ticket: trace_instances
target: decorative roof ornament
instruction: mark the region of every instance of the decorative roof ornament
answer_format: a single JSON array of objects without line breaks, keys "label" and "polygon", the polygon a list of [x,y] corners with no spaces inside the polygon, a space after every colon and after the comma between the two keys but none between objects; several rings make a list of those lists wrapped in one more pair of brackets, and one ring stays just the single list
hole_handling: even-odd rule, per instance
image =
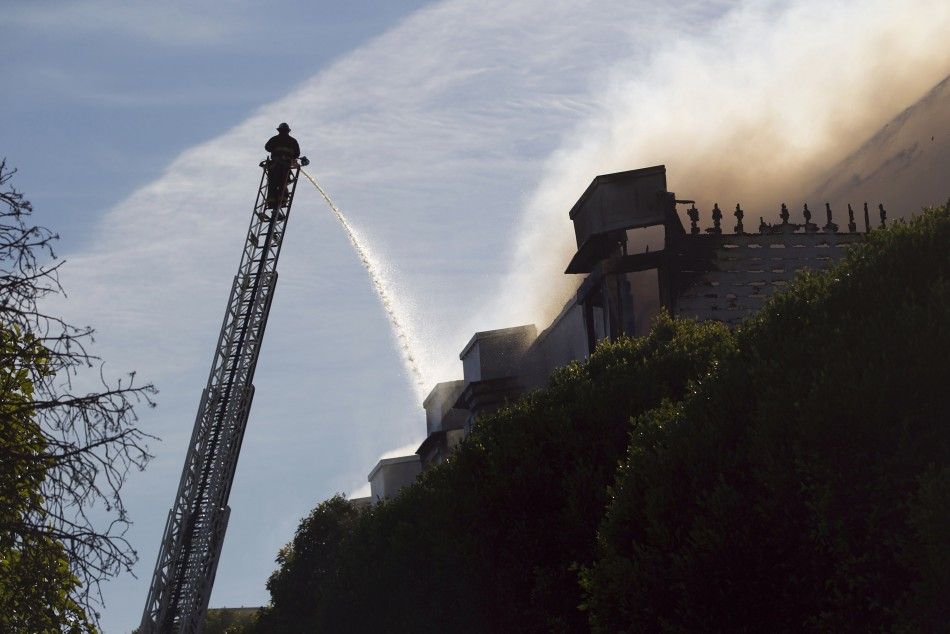
[{"label": "decorative roof ornament", "polygon": [[804,203],[803,208],[803,213],[805,221],[804,228],[806,232],[813,233],[818,231],[818,226],[814,223],[811,222],[812,215],[807,203]]},{"label": "decorative roof ornament", "polygon": [[848,203],[848,211],[849,221],[848,225],[849,233],[856,233],[857,228],[854,217],[854,211],[850,203]]},{"label": "decorative roof ornament", "polygon": [[826,213],[826,217],[827,221],[823,228],[824,231],[828,233],[838,233],[838,225],[833,222],[832,215],[832,211],[830,205],[827,201],[825,205]]},{"label": "decorative roof ornament", "polygon": [[714,226],[706,229],[707,233],[714,234],[722,234],[721,221],[723,216],[721,211],[718,206],[718,203],[714,203],[714,208],[712,211],[712,217]]},{"label": "decorative roof ornament", "polygon": [[789,222],[790,217],[790,213],[786,204],[782,202],[781,206],[780,217],[783,222],[779,225],[771,227],[771,233],[784,234],[789,234],[794,233],[801,227],[798,224]]},{"label": "decorative roof ornament", "polygon": [[744,234],[743,221],[744,213],[739,204],[737,202],[734,214],[737,220],[734,230],[735,234]]},{"label": "decorative roof ornament", "polygon": [[699,234],[700,230],[698,226],[699,216],[699,212],[694,202],[688,210],[687,208],[687,214],[690,220],[691,224],[690,233],[693,235]]}]

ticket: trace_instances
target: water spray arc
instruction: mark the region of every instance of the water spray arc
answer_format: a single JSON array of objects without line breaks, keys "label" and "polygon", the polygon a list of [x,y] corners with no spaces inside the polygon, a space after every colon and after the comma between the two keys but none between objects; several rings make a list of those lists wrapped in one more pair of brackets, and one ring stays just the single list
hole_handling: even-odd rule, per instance
[{"label": "water spray arc", "polygon": [[407,330],[396,311],[396,301],[383,278],[380,268],[369,248],[322,186],[306,171],[301,168],[301,173],[309,180],[325,200],[333,214],[340,223],[368,275],[381,304],[390,322],[394,336],[397,341],[405,366],[411,377],[415,386],[421,393],[425,386],[425,379],[412,350],[412,343]]},{"label": "water spray arc", "polygon": [[[261,162],[262,173],[237,275],[234,278],[207,385],[203,391],[178,490],[168,517],[139,630],[144,634],[201,634],[230,513],[228,500],[254,394],[253,380],[277,281],[277,265],[301,168],[309,162],[303,157],[290,165],[278,196],[269,198],[272,159]],[[390,321],[406,366],[418,388],[424,385],[423,376],[412,353],[409,336],[397,313],[397,305],[370,250],[323,188],[307,172],[303,172],[331,207],[365,268]]]}]

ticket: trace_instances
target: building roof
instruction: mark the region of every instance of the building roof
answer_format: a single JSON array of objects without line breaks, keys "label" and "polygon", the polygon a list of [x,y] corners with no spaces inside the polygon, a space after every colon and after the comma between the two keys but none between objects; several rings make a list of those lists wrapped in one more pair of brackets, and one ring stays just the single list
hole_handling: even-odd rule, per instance
[{"label": "building roof", "polygon": [[493,330],[476,332],[464,347],[460,353],[458,358],[462,359],[469,353],[476,342],[483,341],[487,339],[506,337],[512,335],[521,334],[533,338],[536,334],[536,326],[533,324],[518,326]]},{"label": "building roof", "polygon": [[419,461],[419,456],[414,453],[409,455],[390,458],[385,458],[380,460],[368,475],[368,480],[372,480],[377,473],[384,467],[389,465]]},{"label": "building roof", "polygon": [[578,250],[568,266],[566,273],[588,273],[595,262],[599,261],[616,240],[615,235],[620,231],[665,223],[669,193],[666,186],[665,165],[596,176],[571,210],[569,215],[573,221]]}]

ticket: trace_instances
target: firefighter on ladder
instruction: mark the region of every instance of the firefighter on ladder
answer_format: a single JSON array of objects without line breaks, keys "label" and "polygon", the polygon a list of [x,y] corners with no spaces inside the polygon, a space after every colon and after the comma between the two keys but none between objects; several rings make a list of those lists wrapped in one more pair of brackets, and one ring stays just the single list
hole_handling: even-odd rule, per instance
[{"label": "firefighter on ladder", "polygon": [[280,123],[277,128],[278,134],[270,138],[265,145],[265,150],[271,154],[268,163],[268,191],[266,208],[277,209],[285,203],[287,178],[294,163],[300,156],[300,150],[298,142],[289,134],[290,128],[287,123]]}]

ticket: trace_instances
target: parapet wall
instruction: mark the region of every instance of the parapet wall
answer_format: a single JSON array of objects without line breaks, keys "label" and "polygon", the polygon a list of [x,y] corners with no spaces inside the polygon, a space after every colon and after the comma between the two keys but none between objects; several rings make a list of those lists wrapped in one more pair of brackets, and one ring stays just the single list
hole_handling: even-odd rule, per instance
[{"label": "parapet wall", "polygon": [[[826,223],[820,227],[812,221],[811,212],[805,204],[802,211],[804,224],[793,223],[788,208],[783,203],[780,214],[782,223],[770,224],[759,219],[758,233],[744,233],[743,212],[738,204],[733,214],[736,218],[735,233],[726,235],[721,229],[722,213],[717,204],[711,212],[713,226],[701,232],[698,226],[699,213],[694,204],[687,212],[691,222],[690,233],[679,238],[672,246],[669,260],[672,282],[671,312],[675,315],[703,320],[717,320],[734,326],[759,310],[770,295],[784,288],[802,271],[826,269],[843,257],[848,246],[860,240],[865,233],[858,232],[853,209],[848,207],[848,232],[839,232],[830,207],[825,207]],[[869,209],[864,204],[864,232],[871,231]],[[886,224],[886,210],[878,206],[881,227]]]},{"label": "parapet wall", "polygon": [[703,250],[711,253],[711,259],[706,262],[698,261],[694,258],[686,258],[678,272],[682,290],[674,297],[672,309],[675,315],[703,320],[716,320],[735,325],[757,312],[772,293],[784,289],[801,271],[826,269],[844,256],[846,246],[858,240],[861,234],[812,234],[703,236]]}]

